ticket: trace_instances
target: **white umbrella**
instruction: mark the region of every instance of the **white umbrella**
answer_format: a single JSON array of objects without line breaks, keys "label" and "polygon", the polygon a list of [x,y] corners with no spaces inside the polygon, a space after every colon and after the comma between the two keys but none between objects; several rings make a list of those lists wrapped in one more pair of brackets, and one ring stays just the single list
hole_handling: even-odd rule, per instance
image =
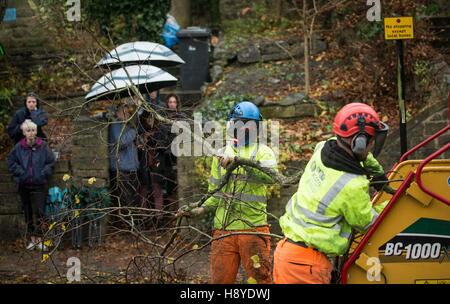
[{"label": "white umbrella", "polygon": [[149,64],[160,67],[166,67],[186,63],[180,57],[167,47],[157,43],[140,41],[123,44],[112,50],[101,59],[96,65],[98,67],[107,67],[105,66],[122,67],[121,62],[125,65],[138,64]]},{"label": "white umbrella", "polygon": [[161,88],[173,86],[177,84],[177,78],[155,66],[147,65],[133,65],[118,69],[104,75],[94,84],[90,91],[85,97],[86,100],[92,100],[100,98],[107,98],[119,96],[123,97],[131,95],[129,89],[132,84],[137,86],[140,92],[146,93],[161,89]]}]

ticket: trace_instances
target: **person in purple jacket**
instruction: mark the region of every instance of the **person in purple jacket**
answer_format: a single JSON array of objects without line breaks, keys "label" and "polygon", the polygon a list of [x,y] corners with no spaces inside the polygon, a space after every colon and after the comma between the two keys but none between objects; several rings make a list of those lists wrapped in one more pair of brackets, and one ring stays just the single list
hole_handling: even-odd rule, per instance
[{"label": "person in purple jacket", "polygon": [[18,189],[27,226],[27,232],[31,237],[31,241],[26,248],[31,249],[37,248],[41,250],[46,250],[41,238],[44,221],[44,216],[47,188],[47,183],[53,172],[55,158],[47,143],[37,136],[37,125],[32,121],[27,119],[21,125],[21,129],[25,137],[16,144],[8,156],[8,168],[18,186]]}]

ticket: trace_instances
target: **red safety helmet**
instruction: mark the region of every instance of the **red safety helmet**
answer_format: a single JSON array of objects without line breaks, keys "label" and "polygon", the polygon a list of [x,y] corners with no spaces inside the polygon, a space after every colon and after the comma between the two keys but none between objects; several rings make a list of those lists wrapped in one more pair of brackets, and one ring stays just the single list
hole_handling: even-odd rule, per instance
[{"label": "red safety helmet", "polygon": [[[351,103],[346,105],[339,111],[335,117],[333,125],[333,132],[337,135],[343,138],[347,138],[353,136],[355,140],[358,135],[367,135],[371,137],[375,137],[375,145],[373,153],[376,157],[381,151],[389,128],[387,125],[380,121],[379,117],[375,110],[367,104],[359,103]],[[352,151],[354,147],[352,142]]]},{"label": "red safety helmet", "polygon": [[[359,103],[351,103],[346,105],[339,111],[335,117],[333,125],[333,132],[337,135],[346,138],[361,132],[363,127],[364,132],[373,137],[377,128],[379,127],[380,120],[378,115],[374,109],[367,104]],[[364,122],[360,119],[364,117]],[[361,126],[363,122],[364,126]]]}]

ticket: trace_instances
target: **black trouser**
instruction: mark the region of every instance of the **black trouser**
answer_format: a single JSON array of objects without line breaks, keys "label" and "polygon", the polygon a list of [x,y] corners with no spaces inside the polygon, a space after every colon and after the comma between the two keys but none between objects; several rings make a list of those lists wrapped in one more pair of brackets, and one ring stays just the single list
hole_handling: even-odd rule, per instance
[{"label": "black trouser", "polygon": [[26,224],[27,224],[27,233],[33,236],[39,236],[43,234],[43,225],[45,222],[45,216],[46,192],[46,186],[45,185],[41,186],[33,186],[29,187],[23,186],[19,186],[19,194],[21,199],[23,212],[24,212]]}]

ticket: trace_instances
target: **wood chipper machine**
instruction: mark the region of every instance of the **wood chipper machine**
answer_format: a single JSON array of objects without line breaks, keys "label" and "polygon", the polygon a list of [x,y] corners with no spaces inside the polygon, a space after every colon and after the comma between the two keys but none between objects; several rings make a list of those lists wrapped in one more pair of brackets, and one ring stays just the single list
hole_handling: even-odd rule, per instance
[{"label": "wood chipper machine", "polygon": [[346,260],[341,269],[339,281],[344,284],[450,284],[450,159],[437,159],[441,155],[450,149],[450,142],[446,143],[436,151],[424,159],[418,160],[406,160],[410,155],[437,138],[450,133],[450,92],[449,95],[449,124],[438,132],[404,154],[396,165],[395,164],[389,174],[390,185],[396,189],[395,194],[380,192],[373,199],[374,204],[389,200],[388,204],[370,229],[366,234],[355,237],[350,247]]}]

